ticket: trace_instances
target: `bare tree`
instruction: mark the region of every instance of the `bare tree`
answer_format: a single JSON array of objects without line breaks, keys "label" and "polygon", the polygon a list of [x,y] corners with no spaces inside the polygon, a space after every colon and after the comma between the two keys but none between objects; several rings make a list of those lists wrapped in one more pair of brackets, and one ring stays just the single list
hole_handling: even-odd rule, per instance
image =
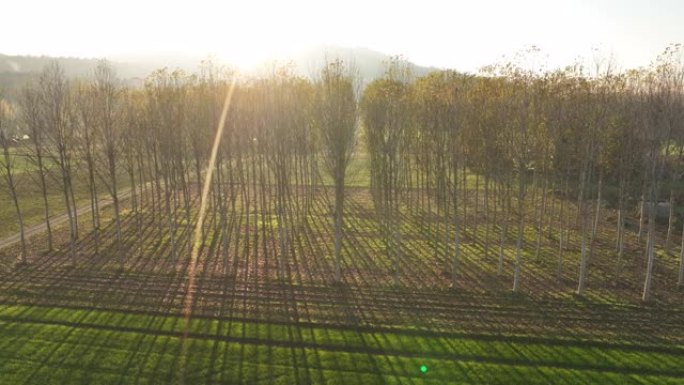
[{"label": "bare tree", "polygon": [[78,237],[78,226],[73,188],[73,175],[74,133],[74,114],[72,103],[72,95],[69,82],[66,78],[62,68],[54,61],[44,69],[39,78],[40,101],[42,116],[45,126],[45,136],[47,140],[45,148],[47,156],[58,168],[61,174],[62,190],[70,230],[69,253],[72,259],[75,260],[75,244]]},{"label": "bare tree", "polygon": [[679,46],[669,47],[656,60],[655,67],[646,81],[644,93],[645,103],[644,136],[648,147],[647,168],[646,173],[649,186],[649,212],[648,233],[646,254],[647,258],[647,265],[642,297],[643,302],[650,300],[655,260],[655,231],[656,207],[663,178],[665,165],[669,158],[672,137],[677,118],[682,107],[681,100],[681,95],[684,82],[684,68],[680,60]]},{"label": "bare tree", "polygon": [[79,114],[79,138],[78,142],[79,154],[85,160],[88,176],[88,186],[90,198],[92,228],[95,232],[95,241],[96,253],[99,249],[99,231],[100,227],[99,204],[97,184],[97,169],[96,165],[97,145],[94,117],[94,99],[91,91],[87,84],[81,83],[76,86],[76,98]]},{"label": "bare tree", "polygon": [[43,202],[44,216],[46,227],[48,250],[53,250],[53,245],[52,230],[50,218],[50,210],[48,200],[47,173],[45,150],[46,142],[45,122],[43,118],[40,89],[33,84],[28,84],[21,90],[20,102],[21,120],[26,129],[30,139],[30,147],[26,153],[30,155],[29,159],[35,163]]},{"label": "bare tree", "polygon": [[321,135],[326,163],[329,172],[333,179],[335,195],[334,224],[334,237],[335,281],[339,282],[341,278],[341,253],[346,172],[353,152],[356,138],[357,120],[355,82],[351,69],[340,59],[327,63],[321,72],[317,85],[316,122]]},{"label": "bare tree", "polygon": [[122,94],[114,71],[106,61],[101,61],[96,68],[93,81],[91,85],[91,91],[93,114],[93,124],[98,134],[97,137],[100,141],[100,149],[98,153],[106,171],[102,179],[112,199],[115,218],[116,244],[116,255],[120,256],[120,263],[123,268],[126,254],[121,251],[120,246],[122,241],[121,216],[118,183],[118,170],[122,138],[122,114],[123,108],[121,98]]},{"label": "bare tree", "polygon": [[10,116],[11,112],[8,104],[3,99],[0,93],[0,148],[2,148],[2,157],[0,157],[0,172],[8,188],[9,194],[14,206],[19,225],[21,246],[21,252],[19,257],[19,261],[22,265],[27,263],[27,245],[25,235],[24,222],[22,212],[20,208],[15,177],[15,155],[11,153],[12,139],[9,134],[10,130]]},{"label": "bare tree", "polygon": [[367,86],[363,96],[361,106],[368,149],[371,161],[371,191],[375,208],[381,216],[384,235],[384,241],[388,257],[392,261],[395,284],[399,282],[400,266],[401,225],[400,216],[402,189],[400,182],[406,167],[406,141],[411,119],[410,102],[410,83],[411,73],[407,63],[395,59],[389,66],[386,76],[373,82]]}]

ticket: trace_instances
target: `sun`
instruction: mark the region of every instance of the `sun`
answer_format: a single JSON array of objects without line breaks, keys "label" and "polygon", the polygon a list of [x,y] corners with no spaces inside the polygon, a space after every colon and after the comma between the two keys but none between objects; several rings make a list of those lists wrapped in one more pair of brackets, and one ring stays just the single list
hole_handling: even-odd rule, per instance
[{"label": "sun", "polygon": [[228,49],[222,49],[215,55],[222,61],[241,70],[252,70],[262,63],[270,59],[274,52],[269,49],[265,49],[261,47],[253,46],[244,46],[242,47],[232,47]]},{"label": "sun", "polygon": [[276,60],[281,60],[286,59],[299,50],[301,45],[298,41],[278,37],[277,33],[274,32],[270,34],[258,34],[254,35],[246,34],[242,36],[233,36],[230,40],[216,41],[213,46],[213,50],[218,59],[241,70],[251,70],[255,69],[261,65]]}]

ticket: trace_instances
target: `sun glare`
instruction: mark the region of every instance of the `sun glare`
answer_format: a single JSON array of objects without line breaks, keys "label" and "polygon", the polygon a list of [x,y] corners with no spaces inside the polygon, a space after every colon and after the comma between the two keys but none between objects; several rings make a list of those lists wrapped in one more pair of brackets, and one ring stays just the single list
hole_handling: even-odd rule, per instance
[{"label": "sun glare", "polygon": [[227,45],[216,50],[215,54],[220,60],[241,70],[251,70],[266,62],[283,57],[290,54],[296,50],[296,46],[292,44],[284,44],[277,46],[271,43],[244,36],[244,40],[231,45]]}]

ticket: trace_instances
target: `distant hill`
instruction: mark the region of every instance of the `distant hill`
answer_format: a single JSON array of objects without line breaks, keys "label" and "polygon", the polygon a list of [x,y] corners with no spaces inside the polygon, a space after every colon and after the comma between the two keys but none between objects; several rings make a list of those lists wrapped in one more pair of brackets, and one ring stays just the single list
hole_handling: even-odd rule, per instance
[{"label": "distant hill", "polygon": [[83,58],[63,57],[35,56],[12,56],[0,54],[0,73],[6,74],[9,73],[21,74],[36,73],[41,71],[43,67],[52,61],[57,60],[63,67],[67,75],[71,76],[83,74],[91,70],[97,61],[96,59]]},{"label": "distant hill", "polygon": [[[292,63],[296,72],[304,76],[316,76],[326,59],[340,58],[354,64],[364,84],[384,74],[386,64],[392,56],[376,51],[360,47],[318,46],[296,54],[277,58],[258,66],[247,74],[258,74],[275,62],[282,64]],[[74,77],[80,77],[89,76],[97,65],[99,58],[89,58],[36,56],[13,56],[0,54],[0,87],[9,97],[15,91],[19,89],[28,81],[36,77],[46,65],[55,60],[61,64],[67,76]],[[129,81],[133,84],[137,84],[155,70],[163,67],[174,68],[179,68],[189,72],[197,71],[199,65],[204,57],[181,54],[165,53],[166,54],[130,55],[123,55],[117,56],[110,60],[119,77]],[[431,67],[412,66],[415,76],[420,76],[437,69]]]},{"label": "distant hill", "polygon": [[[312,77],[317,76],[324,63],[327,61],[339,58],[349,63],[353,63],[362,79],[366,82],[370,81],[383,75],[386,69],[386,64],[391,60],[392,56],[381,52],[361,47],[346,47],[327,45],[321,45],[294,54],[288,57],[278,58],[279,62],[289,62],[293,63],[297,72],[303,76]],[[414,75],[421,76],[438,69],[434,67],[425,67],[412,64],[411,63]]]},{"label": "distant hill", "polygon": [[[93,58],[60,57],[40,56],[13,56],[0,54],[0,90],[3,90],[6,96],[11,98],[21,87],[29,81],[36,79],[45,66],[53,61],[57,61],[62,67],[66,75],[70,77],[84,77],[89,76],[97,65],[99,59]],[[135,63],[115,62],[111,62],[120,78],[131,81],[145,77],[154,69],[151,67]]]}]

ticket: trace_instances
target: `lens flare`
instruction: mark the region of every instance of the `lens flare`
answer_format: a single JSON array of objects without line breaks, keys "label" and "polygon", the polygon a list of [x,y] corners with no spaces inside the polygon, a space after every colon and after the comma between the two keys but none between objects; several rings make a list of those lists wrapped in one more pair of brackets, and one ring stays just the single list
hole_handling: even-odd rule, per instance
[{"label": "lens flare", "polygon": [[208,164],[205,178],[202,190],[201,201],[197,222],[195,227],[191,253],[191,258],[188,269],[187,282],[182,315],[183,315],[183,333],[181,341],[181,365],[179,365],[179,383],[184,384],[184,379],[185,367],[187,363],[187,336],[189,331],[189,327],[195,288],[195,274],[198,257],[202,239],[202,229],[205,216],[206,207],[217,156],[218,148],[220,144],[229,108],[236,84],[236,78],[233,77],[230,87],[227,92],[220,117]]}]

